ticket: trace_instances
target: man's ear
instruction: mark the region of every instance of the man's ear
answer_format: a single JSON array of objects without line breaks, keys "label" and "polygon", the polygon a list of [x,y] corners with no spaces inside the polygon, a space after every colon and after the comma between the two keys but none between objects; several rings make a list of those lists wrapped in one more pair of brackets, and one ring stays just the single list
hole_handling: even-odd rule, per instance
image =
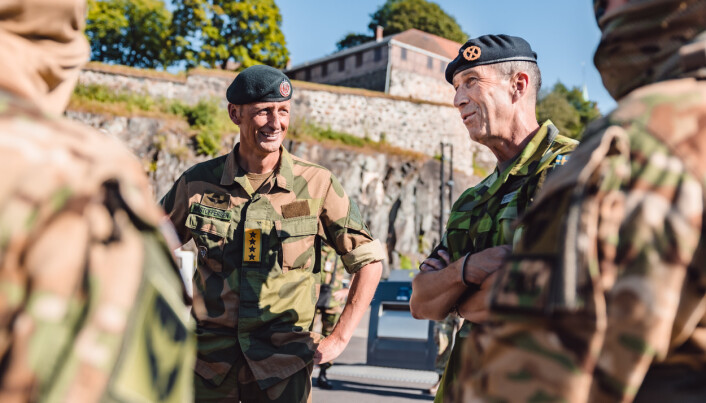
[{"label": "man's ear", "polygon": [[515,103],[527,95],[530,90],[530,79],[528,74],[524,72],[519,72],[512,78],[513,90],[513,103]]},{"label": "man's ear", "polygon": [[237,105],[230,103],[228,105],[228,113],[231,120],[234,124],[239,125],[241,124],[240,113],[241,115],[240,109]]}]

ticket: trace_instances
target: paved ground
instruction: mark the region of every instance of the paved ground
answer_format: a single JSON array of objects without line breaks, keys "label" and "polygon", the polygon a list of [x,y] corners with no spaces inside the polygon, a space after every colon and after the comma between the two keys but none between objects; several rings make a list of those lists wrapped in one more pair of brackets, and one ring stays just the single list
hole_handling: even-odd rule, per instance
[{"label": "paved ground", "polygon": [[331,402],[342,403],[375,403],[379,402],[392,403],[433,401],[433,396],[423,392],[436,382],[437,377],[436,372],[365,366],[366,357],[368,314],[365,315],[347,348],[332,368],[327,371],[327,376],[335,388],[331,391],[317,388],[315,379],[318,375],[318,368],[314,368],[314,380],[313,403],[327,403]]}]

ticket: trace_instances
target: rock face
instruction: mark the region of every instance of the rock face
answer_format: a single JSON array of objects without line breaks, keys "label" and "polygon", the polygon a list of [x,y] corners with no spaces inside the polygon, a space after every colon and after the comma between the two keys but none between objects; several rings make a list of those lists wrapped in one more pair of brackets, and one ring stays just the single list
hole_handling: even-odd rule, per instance
[{"label": "rock face", "polygon": [[[417,265],[439,240],[439,222],[440,162],[431,158],[423,160],[380,153],[364,153],[359,150],[328,148],[321,145],[285,140],[284,144],[293,154],[326,167],[338,177],[346,191],[357,203],[374,236],[379,239],[387,246],[389,258],[386,265],[391,268],[399,268],[401,263]],[[67,117],[87,124],[121,140],[133,151],[142,162],[151,180],[157,199],[161,198],[168,190],[176,179],[189,167],[209,157],[195,155],[192,140],[187,133],[187,127],[179,122],[140,117],[114,117],[69,111]],[[454,172],[453,200],[458,197],[462,191],[476,183],[480,178]],[[237,136],[224,139],[224,146],[231,149],[237,140]],[[448,197],[444,195],[445,211],[449,211]]]}]

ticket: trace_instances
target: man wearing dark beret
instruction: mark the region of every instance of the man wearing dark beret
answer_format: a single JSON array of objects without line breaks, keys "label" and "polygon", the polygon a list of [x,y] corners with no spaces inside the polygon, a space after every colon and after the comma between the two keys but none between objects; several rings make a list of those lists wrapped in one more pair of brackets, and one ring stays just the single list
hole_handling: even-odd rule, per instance
[{"label": "man wearing dark beret", "polygon": [[503,259],[509,252],[515,238],[522,232],[522,228],[514,228],[513,223],[527,208],[549,172],[562,163],[578,143],[561,135],[550,120],[540,125],[536,120],[535,107],[537,94],[541,85],[541,76],[536,61],[537,57],[527,42],[521,38],[505,35],[486,35],[470,40],[459,49],[459,55],[447,66],[446,79],[456,90],[454,104],[458,109],[471,139],[489,148],[498,159],[495,171],[474,187],[465,191],[453,205],[442,240],[420,266],[420,273],[414,278],[411,302],[412,314],[417,318],[441,320],[450,314],[460,315],[464,320],[439,387],[435,401],[441,402],[458,377],[462,347],[471,329],[482,333],[486,312],[478,307]]},{"label": "man wearing dark beret", "polygon": [[[241,72],[227,90],[229,117],[240,128],[240,141],[229,154],[196,165],[185,172],[161,201],[183,244],[193,238],[198,248],[198,267],[193,279],[195,292],[193,311],[197,324],[198,354],[195,369],[196,401],[291,402],[311,401],[311,374],[314,363],[329,362],[342,352],[371,300],[382,271],[383,250],[380,243],[372,238],[355,204],[348,198],[337,179],[324,168],[290,155],[282,146],[290,122],[290,101],[293,91],[290,80],[278,70],[265,66],[253,66]],[[320,276],[318,272],[321,241],[335,249],[347,271],[353,275],[348,301],[332,334],[324,339],[311,331]]]},{"label": "man wearing dark beret", "polygon": [[490,313],[486,333],[468,338],[455,402],[527,402],[531,401],[580,403],[631,402],[706,402],[706,2],[702,0],[593,0],[595,16],[602,35],[593,59],[605,86],[617,102],[616,109],[586,127],[581,143],[565,167],[549,177],[520,223],[525,228],[491,290]]}]

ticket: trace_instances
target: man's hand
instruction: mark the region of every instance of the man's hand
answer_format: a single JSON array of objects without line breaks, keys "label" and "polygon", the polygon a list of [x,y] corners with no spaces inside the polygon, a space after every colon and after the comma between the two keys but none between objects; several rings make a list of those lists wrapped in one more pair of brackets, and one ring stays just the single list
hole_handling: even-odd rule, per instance
[{"label": "man's hand", "polygon": [[339,356],[343,351],[346,347],[347,343],[339,338],[331,336],[324,338],[319,344],[314,354],[314,364],[318,365],[319,364],[328,362],[333,360]]},{"label": "man's hand", "polygon": [[342,313],[330,336],[320,342],[314,354],[314,363],[319,364],[328,362],[339,356],[345,348],[353,334],[354,330],[357,326],[369,305],[373,297],[382,272],[382,266],[381,262],[377,261],[368,264],[360,269],[352,278],[348,297]]},{"label": "man's hand", "polygon": [[427,258],[420,264],[419,268],[421,272],[437,271],[441,270],[447,267],[450,263],[450,256],[446,250],[440,249],[438,253],[442,260],[437,259],[433,258]]},{"label": "man's hand", "polygon": [[459,304],[458,309],[459,314],[465,319],[473,323],[481,323],[487,320],[489,316],[488,302],[489,294],[498,275],[499,275],[497,271],[485,278],[485,279],[481,284],[480,290],[471,295]]},{"label": "man's hand", "polygon": [[485,249],[468,257],[467,266],[465,272],[465,280],[470,283],[482,285],[488,277],[499,269],[503,263],[506,257],[510,254],[512,249],[510,245],[501,245]]},{"label": "man's hand", "polygon": [[340,303],[344,303],[347,299],[349,293],[349,289],[347,288],[343,288],[343,289],[336,291],[332,294],[333,299],[337,302]]}]

